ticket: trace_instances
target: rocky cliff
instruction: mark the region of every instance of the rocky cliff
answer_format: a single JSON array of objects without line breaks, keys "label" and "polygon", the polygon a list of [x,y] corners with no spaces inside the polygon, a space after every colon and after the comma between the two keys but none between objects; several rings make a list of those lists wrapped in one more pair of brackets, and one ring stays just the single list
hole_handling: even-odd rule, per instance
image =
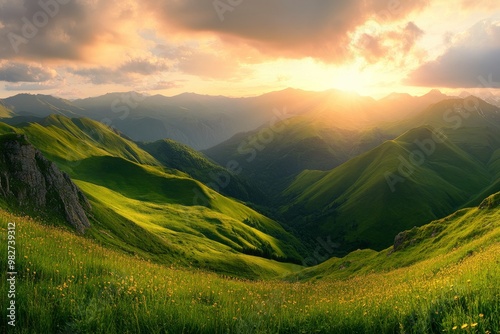
[{"label": "rocky cliff", "polygon": [[87,199],[66,173],[60,171],[55,164],[46,159],[38,150],[29,143],[24,135],[11,134],[0,136],[0,198],[19,209],[33,212],[41,215],[58,216],[63,218],[79,232],[83,233],[90,224],[86,213],[90,213],[91,207]]}]

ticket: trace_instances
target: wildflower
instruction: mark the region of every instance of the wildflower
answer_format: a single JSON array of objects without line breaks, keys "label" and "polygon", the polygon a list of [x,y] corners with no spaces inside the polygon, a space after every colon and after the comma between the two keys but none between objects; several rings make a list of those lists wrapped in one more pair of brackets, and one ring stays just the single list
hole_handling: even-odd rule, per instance
[{"label": "wildflower", "polygon": [[461,327],[461,329],[464,329],[468,327],[468,324],[463,324]]},{"label": "wildflower", "polygon": [[484,314],[480,313],[482,314],[479,314],[479,317],[482,318],[484,317]]},{"label": "wildflower", "polygon": [[475,327],[479,324],[478,323],[475,323],[471,324],[471,327]]},{"label": "wildflower", "polygon": [[457,326],[455,326],[451,329],[454,330],[455,330],[459,327]]}]

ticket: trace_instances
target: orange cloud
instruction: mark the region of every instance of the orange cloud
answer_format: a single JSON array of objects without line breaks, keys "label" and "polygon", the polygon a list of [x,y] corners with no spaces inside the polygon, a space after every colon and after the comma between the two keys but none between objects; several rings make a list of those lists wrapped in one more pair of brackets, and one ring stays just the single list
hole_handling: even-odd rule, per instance
[{"label": "orange cloud", "polygon": [[122,47],[128,47],[133,43],[137,43],[136,32],[138,25],[139,4],[131,0],[43,0],[37,1],[21,0],[0,2],[0,57],[6,59],[57,60],[86,61],[92,61],[99,56],[99,51],[115,46]]},{"label": "orange cloud", "polygon": [[[153,9],[163,26],[166,34],[179,30],[202,33],[210,32],[216,34],[230,47],[235,40],[246,44],[271,57],[299,58],[310,57],[329,63],[342,63],[351,56],[347,47],[349,43],[349,34],[371,17],[385,23],[400,20],[413,11],[420,9],[427,4],[427,1],[370,0],[366,1],[282,0],[222,1],[225,5],[220,5],[221,2],[191,0],[177,1],[168,0],[158,1],[145,1]],[[217,8],[216,3],[223,7]]]}]

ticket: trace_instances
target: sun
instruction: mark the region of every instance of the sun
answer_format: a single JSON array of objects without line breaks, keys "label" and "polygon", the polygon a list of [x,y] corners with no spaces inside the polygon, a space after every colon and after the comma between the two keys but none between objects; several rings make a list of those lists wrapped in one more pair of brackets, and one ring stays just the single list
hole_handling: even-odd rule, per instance
[{"label": "sun", "polygon": [[357,93],[361,95],[367,93],[368,87],[371,83],[371,73],[359,69],[353,66],[347,67],[342,67],[335,69],[334,73],[334,77],[332,79],[332,84],[334,88],[345,91],[349,92],[353,92]]}]

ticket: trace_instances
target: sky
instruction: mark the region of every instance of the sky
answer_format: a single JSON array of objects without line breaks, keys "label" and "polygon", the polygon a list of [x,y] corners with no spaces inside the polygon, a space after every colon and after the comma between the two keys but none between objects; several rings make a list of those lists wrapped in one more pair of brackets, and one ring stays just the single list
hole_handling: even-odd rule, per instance
[{"label": "sky", "polygon": [[109,92],[130,91],[171,96],[186,92],[213,95],[236,96],[252,96],[289,87],[315,91],[337,89],[380,98],[393,92],[404,92],[419,96],[434,88],[450,94],[457,94],[464,90],[472,93],[500,95],[500,2],[490,0],[256,0],[0,0],[0,99],[20,93],[49,94],[70,99],[101,95]]}]

